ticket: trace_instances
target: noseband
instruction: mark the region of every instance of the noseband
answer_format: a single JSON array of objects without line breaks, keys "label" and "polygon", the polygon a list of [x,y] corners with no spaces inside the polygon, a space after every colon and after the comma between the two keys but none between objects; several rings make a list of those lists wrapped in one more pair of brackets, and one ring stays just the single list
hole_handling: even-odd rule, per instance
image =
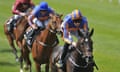
[{"label": "noseband", "polygon": [[[74,47],[76,52],[77,52],[82,59],[86,59],[85,58],[88,60],[85,60],[86,64],[84,65],[80,65],[76,63],[73,56],[71,55],[69,58],[69,60],[74,66],[82,68],[87,68],[89,64],[88,59],[89,57],[85,57],[82,51],[81,51],[78,49],[82,47],[81,46],[83,42],[81,43],[80,44],[78,47],[75,48],[74,46],[73,49]],[[89,40],[86,39],[81,39],[87,41]]]},{"label": "noseband", "polygon": [[[69,58],[69,60],[74,66],[82,68],[87,68],[89,64],[86,62],[86,65],[83,66],[78,64],[74,61],[74,57],[71,55]],[[75,48],[76,52],[78,52],[81,57],[83,56],[83,53],[77,48]]]}]

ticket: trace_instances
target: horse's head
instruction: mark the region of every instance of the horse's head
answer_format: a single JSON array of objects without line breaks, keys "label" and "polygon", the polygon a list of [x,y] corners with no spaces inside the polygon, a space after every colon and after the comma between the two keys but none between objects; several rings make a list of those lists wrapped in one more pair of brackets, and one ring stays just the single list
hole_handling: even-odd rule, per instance
[{"label": "horse's head", "polygon": [[51,30],[55,32],[59,32],[61,29],[60,25],[61,26],[62,21],[61,17],[64,15],[60,14],[56,14],[51,16],[50,24]]},{"label": "horse's head", "polygon": [[89,32],[84,32],[78,31],[78,32],[80,36],[80,40],[79,38],[77,45],[77,49],[78,47],[80,52],[81,52],[83,60],[84,58],[87,63],[91,63],[93,60],[93,53],[92,55],[93,47],[93,42],[91,38],[92,34],[93,36],[94,29],[93,29]]}]

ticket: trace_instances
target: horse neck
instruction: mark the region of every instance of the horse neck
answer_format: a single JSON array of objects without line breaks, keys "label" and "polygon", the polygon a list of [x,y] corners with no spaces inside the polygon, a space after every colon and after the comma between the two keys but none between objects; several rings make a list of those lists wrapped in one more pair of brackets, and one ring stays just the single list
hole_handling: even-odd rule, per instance
[{"label": "horse neck", "polygon": [[83,61],[82,55],[78,52],[79,51],[75,49],[71,54],[71,56],[73,59],[75,63],[79,65],[83,63],[84,59]]},{"label": "horse neck", "polygon": [[36,40],[38,40],[44,43],[51,45],[55,42],[57,37],[56,38],[56,33],[49,32],[51,31],[49,30],[50,28],[49,24],[48,27],[44,30],[40,32],[42,33],[38,33],[40,34],[36,37]]}]

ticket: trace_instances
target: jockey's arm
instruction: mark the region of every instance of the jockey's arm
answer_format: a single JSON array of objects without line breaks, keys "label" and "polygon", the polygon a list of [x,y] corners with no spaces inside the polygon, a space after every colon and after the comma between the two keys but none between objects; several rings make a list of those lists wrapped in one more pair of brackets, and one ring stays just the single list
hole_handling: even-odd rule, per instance
[{"label": "jockey's arm", "polygon": [[73,41],[68,38],[63,37],[64,42],[65,42],[72,45],[76,47],[76,42]]},{"label": "jockey's arm", "polygon": [[85,17],[84,22],[83,29],[85,32],[89,30],[88,26],[88,22],[86,18]]},{"label": "jockey's arm", "polygon": [[68,28],[68,24],[65,20],[61,25],[61,26],[63,30],[63,38],[64,42],[67,42],[65,43],[71,44],[71,41],[69,39],[69,33]]},{"label": "jockey's arm", "polygon": [[30,26],[34,29],[38,29],[38,26],[42,31],[45,27],[42,23],[35,15],[31,14],[32,15],[28,16],[28,22]]},{"label": "jockey's arm", "polygon": [[12,8],[12,13],[15,14],[23,16],[27,15],[25,14],[27,13],[20,12],[18,9],[18,8],[20,4],[19,2],[16,2]]},{"label": "jockey's arm", "polygon": [[34,8],[35,6],[36,5],[32,2],[30,2],[31,7]]},{"label": "jockey's arm", "polygon": [[50,12],[49,16],[53,16],[55,13],[54,9],[49,7],[48,11]]},{"label": "jockey's arm", "polygon": [[34,23],[33,22],[34,17],[35,19],[34,15],[30,15],[29,17],[28,15],[28,22],[30,26],[34,29],[36,29],[36,27]]},{"label": "jockey's arm", "polygon": [[89,30],[87,22],[86,24],[85,22],[83,28],[85,32]]},{"label": "jockey's arm", "polygon": [[17,9],[20,3],[18,2],[16,2],[12,7],[12,13],[15,14],[19,14],[21,12],[18,10]]},{"label": "jockey's arm", "polygon": [[87,31],[87,27],[85,23],[83,27],[84,31]]},{"label": "jockey's arm", "polygon": [[69,32],[69,28],[67,23],[63,22],[62,25],[64,30],[63,31],[63,38],[64,42],[68,43],[69,44],[73,44],[71,45],[76,46],[76,42],[74,42],[72,41],[72,37],[69,36],[71,36]]}]

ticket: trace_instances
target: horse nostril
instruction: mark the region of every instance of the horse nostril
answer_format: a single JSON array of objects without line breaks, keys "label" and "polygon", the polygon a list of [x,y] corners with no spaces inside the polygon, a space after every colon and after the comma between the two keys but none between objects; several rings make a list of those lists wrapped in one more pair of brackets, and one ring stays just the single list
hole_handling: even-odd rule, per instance
[{"label": "horse nostril", "polygon": [[89,61],[89,63],[93,61],[93,56],[86,56],[85,59],[88,64]]}]

